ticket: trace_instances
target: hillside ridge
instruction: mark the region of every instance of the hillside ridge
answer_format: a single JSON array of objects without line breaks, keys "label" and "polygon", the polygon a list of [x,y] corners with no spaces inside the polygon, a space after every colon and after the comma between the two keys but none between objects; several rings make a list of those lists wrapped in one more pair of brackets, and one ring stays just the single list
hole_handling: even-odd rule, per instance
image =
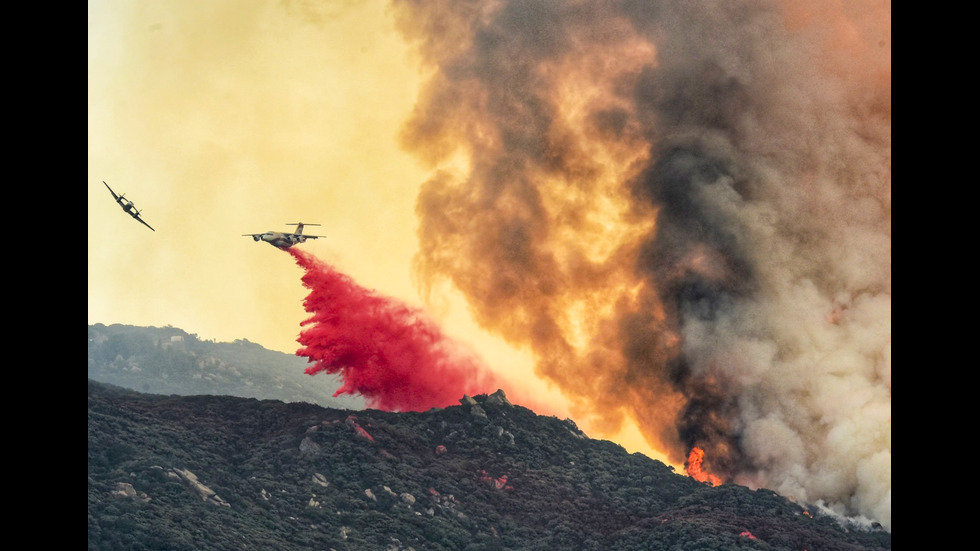
[{"label": "hillside ridge", "polygon": [[308,403],[225,396],[164,396],[115,387],[89,379],[89,549],[373,549],[454,550],[621,549],[740,549],[849,551],[890,549],[890,533],[845,525],[772,493],[729,484],[715,488],[674,472],[671,467],[609,441],[590,439],[570,421],[542,415],[508,402],[502,392],[461,398],[459,405],[422,412],[392,412],[328,408]]}]

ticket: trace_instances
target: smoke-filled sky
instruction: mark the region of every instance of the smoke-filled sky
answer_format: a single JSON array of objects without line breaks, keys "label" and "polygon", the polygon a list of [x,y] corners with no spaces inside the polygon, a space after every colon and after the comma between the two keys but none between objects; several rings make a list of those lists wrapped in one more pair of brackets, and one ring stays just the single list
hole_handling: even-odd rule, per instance
[{"label": "smoke-filled sky", "polygon": [[[447,336],[465,341],[497,375],[531,390],[596,437],[612,437],[678,466],[695,445],[705,450],[705,468],[722,479],[761,488],[891,527],[891,193],[890,2],[620,0],[607,2],[463,1],[236,2],[90,2],[89,7],[89,323],[170,324],[218,341],[245,338],[275,349],[295,353],[308,290],[299,282],[304,273],[288,254],[242,236],[302,222],[323,224],[306,230],[325,237],[298,247],[368,289],[426,311]],[[156,233],[134,222],[111,200],[102,180],[134,201]]]}]

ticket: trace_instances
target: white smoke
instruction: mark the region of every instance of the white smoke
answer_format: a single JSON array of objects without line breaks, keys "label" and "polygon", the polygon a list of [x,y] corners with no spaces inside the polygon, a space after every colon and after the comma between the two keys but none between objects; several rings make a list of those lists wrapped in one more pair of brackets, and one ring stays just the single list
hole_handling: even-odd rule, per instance
[{"label": "white smoke", "polygon": [[785,30],[777,9],[754,12],[759,16],[728,21],[736,7],[729,4],[719,20],[704,17],[699,4],[681,3],[673,13],[676,27],[709,21],[718,31],[664,33],[661,43],[678,56],[669,63],[684,68],[698,58],[709,59],[743,86],[744,101],[731,130],[724,135],[726,155],[736,157],[747,192],[740,194],[717,189],[707,198],[720,217],[734,222],[760,288],[710,319],[683,318],[685,352],[694,373],[717,371],[738,386],[738,437],[749,468],[740,472],[734,481],[769,488],[802,501],[819,500],[840,513],[867,515],[891,529],[891,303],[890,98],[879,84],[890,68],[879,42],[890,39],[890,29],[882,29],[845,50],[831,52],[820,34],[832,32],[840,20],[816,20],[796,30]]},{"label": "white smoke", "polygon": [[[406,129],[406,144],[434,165],[459,150],[468,156],[469,172],[448,182],[441,176],[425,184],[419,203],[422,279],[447,278],[460,288],[483,324],[535,350],[540,372],[556,381],[575,399],[612,420],[624,411],[640,421],[651,442],[671,446],[674,457],[707,440],[709,470],[713,451],[732,453],[717,464],[738,483],[761,487],[856,518],[869,517],[891,529],[891,195],[890,3],[873,1],[829,5],[773,0],[710,2],[621,0],[601,3],[455,2],[393,3],[404,33],[436,69]],[[592,266],[573,246],[587,235],[582,222],[601,218],[599,194],[628,196],[655,228]],[[614,302],[588,312],[601,323],[569,323],[571,304],[589,304],[604,285],[622,281],[612,263],[625,267],[643,292],[613,295]],[[640,142],[648,155],[632,157],[615,190],[596,185],[611,152]],[[563,115],[569,97],[588,113],[577,118]],[[576,342],[589,343],[598,354],[576,353]],[[568,81],[555,76],[571,67],[582,73]],[[672,409],[676,396],[666,386],[683,395],[685,407]],[[611,144],[600,150],[593,139],[600,135]],[[561,199],[572,191],[587,199]]]}]

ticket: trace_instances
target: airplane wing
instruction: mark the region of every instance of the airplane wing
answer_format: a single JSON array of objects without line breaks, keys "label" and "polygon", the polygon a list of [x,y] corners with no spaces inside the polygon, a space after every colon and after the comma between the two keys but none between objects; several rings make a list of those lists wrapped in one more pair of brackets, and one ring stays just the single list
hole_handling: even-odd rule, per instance
[{"label": "airplane wing", "polygon": [[118,202],[120,198],[108,185],[104,180],[103,182],[106,186],[116,201]]},{"label": "airplane wing", "polygon": [[149,228],[154,231],[156,230],[153,228],[138,215],[133,214],[135,215],[132,216],[141,223]]},{"label": "airplane wing", "polygon": [[322,236],[305,234],[301,234],[293,233],[294,234],[289,234],[290,236],[298,238],[315,239],[321,237],[325,237],[327,236]]}]

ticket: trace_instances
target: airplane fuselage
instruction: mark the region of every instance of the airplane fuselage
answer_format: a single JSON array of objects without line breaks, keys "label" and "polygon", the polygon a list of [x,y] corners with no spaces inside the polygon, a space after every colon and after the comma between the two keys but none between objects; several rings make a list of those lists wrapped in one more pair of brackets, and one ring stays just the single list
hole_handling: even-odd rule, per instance
[{"label": "airplane fuselage", "polygon": [[133,216],[138,215],[138,212],[135,212],[133,203],[129,202],[122,198],[119,202],[120,206],[124,209],[124,211]]},{"label": "airplane fuselage", "polygon": [[254,241],[264,241],[275,247],[282,249],[288,248],[298,243],[302,243],[306,241],[305,236],[298,236],[276,232],[267,232],[253,236]]},{"label": "airplane fuselage", "polygon": [[[255,242],[264,241],[275,247],[282,249],[287,249],[299,243],[304,243],[309,239],[316,239],[323,236],[311,235],[303,235],[304,223],[297,223],[288,225],[297,225],[297,231],[294,233],[270,231],[257,234],[242,234],[245,236],[251,236]],[[307,224],[317,226],[320,224]]]}]

